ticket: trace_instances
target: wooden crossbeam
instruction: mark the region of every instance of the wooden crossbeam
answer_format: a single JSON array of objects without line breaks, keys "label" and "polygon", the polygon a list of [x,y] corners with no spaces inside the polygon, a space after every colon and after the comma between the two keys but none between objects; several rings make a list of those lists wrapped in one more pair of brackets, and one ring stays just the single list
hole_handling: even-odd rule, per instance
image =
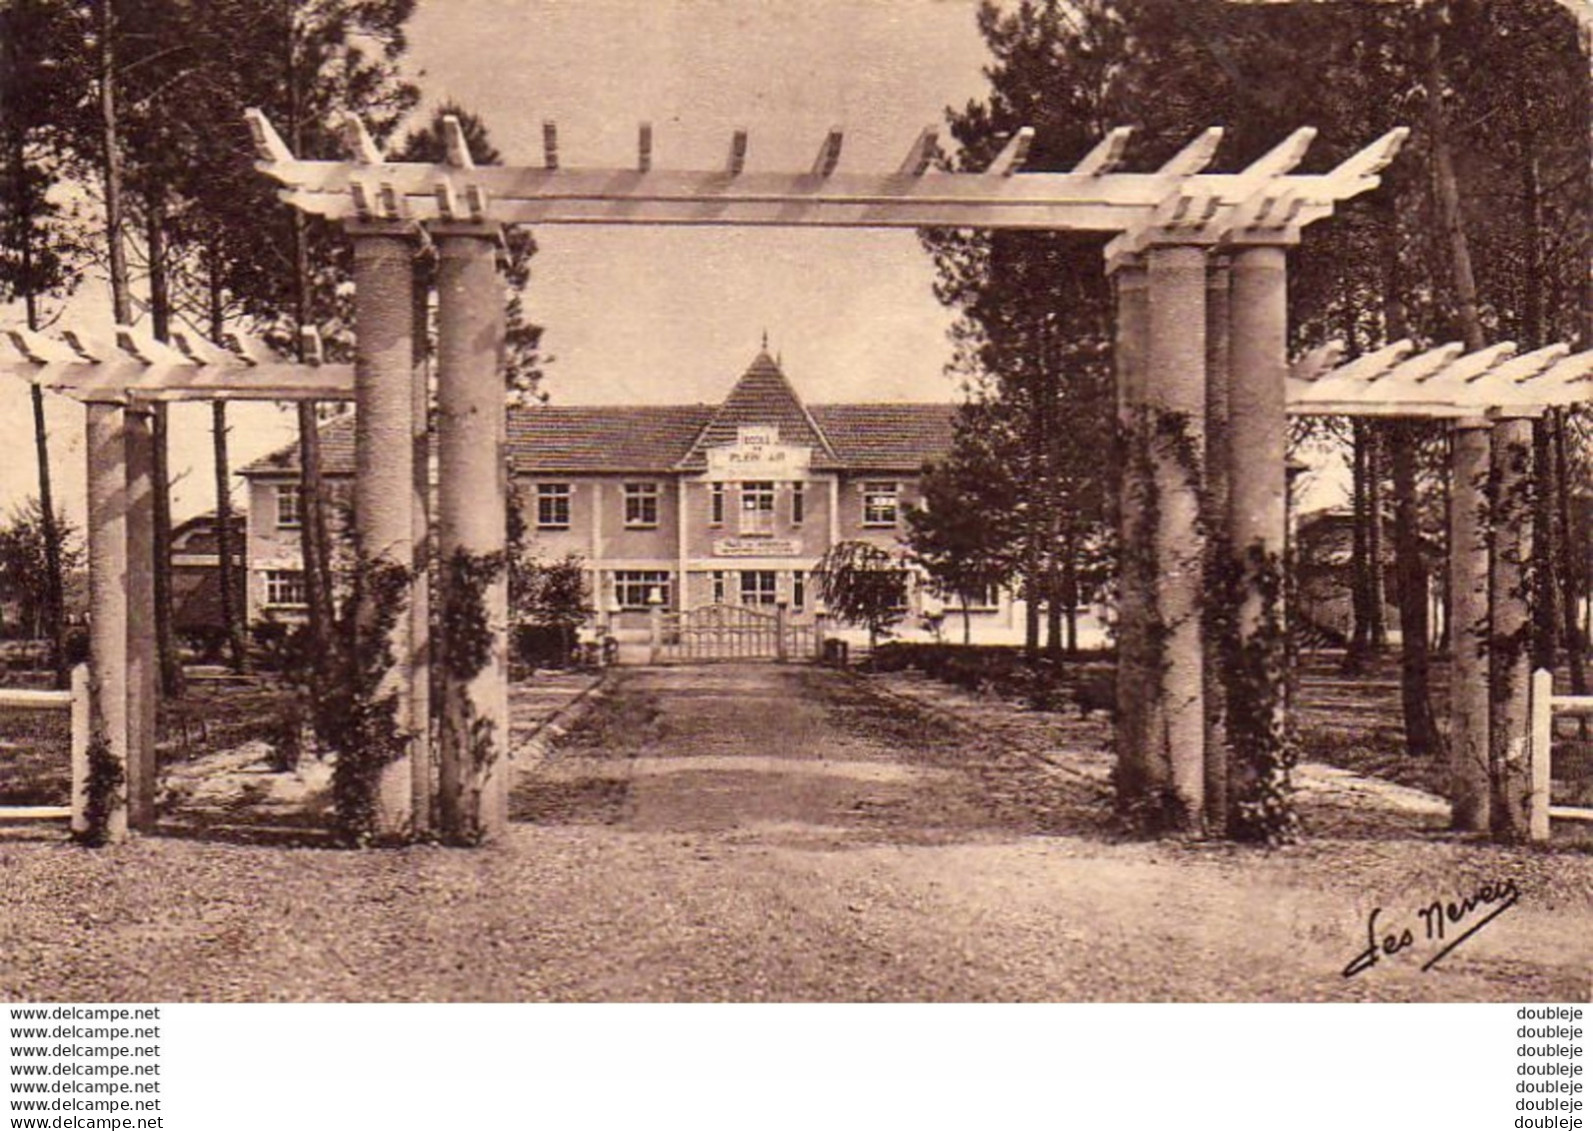
[{"label": "wooden crossbeam", "polygon": [[368,166],[382,164],[383,155],[361,119],[351,115],[343,121],[341,131],[342,139],[351,159],[355,164]]},{"label": "wooden crossbeam", "polygon": [[901,175],[915,177],[923,176],[933,161],[938,141],[938,129],[933,126],[928,126],[921,131],[898,171]]},{"label": "wooden crossbeam", "polygon": [[[307,327],[302,336],[308,363],[287,362],[268,355],[257,344],[229,333],[224,347],[189,334],[173,334],[173,347],[160,343],[139,328],[122,326],[115,329],[113,343],[89,342],[80,331],[63,331],[58,339],[17,328],[0,333],[0,371],[82,402],[127,404],[132,402],[205,400],[344,401],[353,399],[353,366],[323,364],[319,334]],[[68,335],[79,344],[75,348],[66,343]]]},{"label": "wooden crossbeam", "polygon": [[1187,177],[1201,173],[1207,168],[1215,157],[1224,136],[1223,127],[1210,127],[1188,144],[1161,166],[1160,173],[1170,177]]},{"label": "wooden crossbeam", "polygon": [[1033,131],[1020,130],[985,172],[955,173],[932,169],[933,139],[921,134],[902,166],[886,172],[839,172],[839,131],[831,131],[814,166],[803,172],[745,173],[746,130],[735,132],[726,166],[718,170],[655,170],[650,156],[633,168],[565,169],[557,160],[556,133],[546,129],[544,166],[493,166],[467,170],[445,163],[387,162],[379,165],[294,159],[261,115],[250,115],[263,170],[284,185],[283,200],[305,211],[335,219],[435,221],[453,219],[474,193],[481,217],[507,224],[749,225],[897,228],[964,227],[1090,231],[1111,234],[1147,231],[1165,220],[1185,242],[1216,241],[1232,227],[1235,211],[1248,202],[1262,239],[1288,242],[1305,225],[1331,213],[1335,204],[1367,189],[1394,146],[1387,137],[1327,175],[1293,173],[1312,131],[1301,130],[1239,174],[1204,173],[1223,135],[1209,129],[1158,170],[1128,173],[1119,168],[1126,131],[1114,130],[1077,168],[1065,173],[1022,171]]},{"label": "wooden crossbeam", "polygon": [[812,175],[823,178],[828,178],[833,174],[838,163],[844,139],[844,132],[838,125],[829,131],[815,159],[812,169]]},{"label": "wooden crossbeam", "polygon": [[1023,126],[1007,142],[988,167],[985,173],[990,176],[1008,177],[1021,170],[1026,160],[1034,139],[1033,127]]},{"label": "wooden crossbeam", "polygon": [[470,152],[460,119],[453,115],[445,115],[441,121],[446,163],[452,167],[462,169],[474,169],[475,162]]},{"label": "wooden crossbeam", "polygon": [[559,167],[558,143],[556,122],[552,120],[544,120],[542,129],[544,156],[544,168],[550,171],[557,171]]},{"label": "wooden crossbeam", "polygon": [[1072,172],[1077,175],[1099,176],[1113,171],[1121,165],[1126,152],[1127,145],[1133,131],[1131,127],[1115,127],[1075,165]]},{"label": "wooden crossbeam", "polygon": [[1535,416],[1553,407],[1593,402],[1593,351],[1571,355],[1569,346],[1557,344],[1517,356],[1514,343],[1504,342],[1467,354],[1458,342],[1413,354],[1407,340],[1343,364],[1314,382],[1290,378],[1287,396],[1289,411],[1297,415],[1335,415],[1449,419]]}]

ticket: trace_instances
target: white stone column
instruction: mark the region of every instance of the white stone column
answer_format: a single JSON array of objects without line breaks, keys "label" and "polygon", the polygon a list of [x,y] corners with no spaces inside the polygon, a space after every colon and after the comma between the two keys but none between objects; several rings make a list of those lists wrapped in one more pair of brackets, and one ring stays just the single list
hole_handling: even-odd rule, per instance
[{"label": "white stone column", "polygon": [[1283,757],[1288,657],[1284,616],[1285,555],[1287,535],[1287,253],[1282,246],[1253,246],[1236,249],[1231,261],[1230,360],[1225,451],[1211,457],[1226,464],[1227,544],[1233,601],[1234,644],[1242,660],[1238,671],[1228,664],[1226,738],[1234,755],[1229,762],[1230,822],[1233,805],[1258,800],[1262,776]]},{"label": "white stone column", "polygon": [[[439,462],[439,561],[444,614],[438,660],[442,668],[440,758],[442,831],[454,843],[474,843],[497,838],[507,825],[509,719],[506,711],[507,661],[507,575],[505,567],[507,478],[506,395],[502,369],[504,342],[504,291],[497,265],[499,231],[494,225],[434,229],[438,251],[439,331],[438,406]],[[477,570],[474,591],[464,573]]]},{"label": "white stone column", "polygon": [[[408,229],[396,225],[352,228],[354,246],[356,347],[355,370],[355,517],[360,551],[369,571],[398,566],[408,575],[414,566],[414,474],[413,276],[414,236]],[[364,753],[385,758],[377,778],[372,834],[379,839],[402,839],[412,832],[414,784],[408,741],[397,751]],[[361,640],[366,656],[385,643],[392,660],[375,693],[396,698],[397,722],[407,736],[412,721],[410,686],[413,639],[408,585],[405,602],[382,641]],[[368,599],[360,615],[361,634],[371,632],[376,611]]]},{"label": "white stone column", "polygon": [[[103,834],[110,843],[124,839],[128,829],[128,645],[126,440],[123,429],[123,410],[115,404],[90,403],[86,407],[87,507],[91,688],[90,744],[122,775],[122,781],[104,795]],[[96,771],[91,761],[90,782]]]},{"label": "white stone column", "polygon": [[1160,823],[1188,831],[1201,830],[1204,804],[1204,675],[1202,617],[1204,539],[1200,525],[1205,454],[1206,252],[1197,246],[1153,246],[1147,253],[1148,308],[1144,398],[1152,497],[1149,550],[1153,558],[1155,587],[1146,624],[1159,659],[1150,672],[1145,730],[1151,762],[1164,761],[1169,768],[1171,792],[1160,798]]}]

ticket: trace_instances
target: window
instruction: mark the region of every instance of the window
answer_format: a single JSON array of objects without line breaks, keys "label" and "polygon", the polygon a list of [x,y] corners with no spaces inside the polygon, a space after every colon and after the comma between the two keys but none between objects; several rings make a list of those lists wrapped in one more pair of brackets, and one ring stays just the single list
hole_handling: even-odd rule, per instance
[{"label": "window", "polygon": [[965,598],[969,611],[986,611],[999,609],[1001,589],[999,585],[992,584],[983,587],[972,589],[964,594],[957,594],[945,601],[948,606],[961,610]]},{"label": "window", "polygon": [[725,484],[716,482],[711,485],[710,504],[710,525],[721,526],[725,520]]},{"label": "window", "polygon": [[770,482],[746,482],[741,485],[741,519],[740,532],[744,535],[772,535],[774,528],[774,484]]},{"label": "window", "polygon": [[712,584],[711,595],[712,603],[723,605],[726,601],[726,571],[719,570],[712,573]]},{"label": "window", "polygon": [[806,588],[804,571],[797,570],[792,573],[792,608],[796,611],[802,611],[805,607]]},{"label": "window", "polygon": [[658,605],[666,607],[670,604],[670,574],[666,571],[614,571],[614,603],[623,610],[646,610],[655,604],[652,598],[656,591]]},{"label": "window", "polygon": [[776,572],[772,571],[749,570],[740,572],[740,587],[741,603],[745,605],[774,605],[777,600]]},{"label": "window", "polygon": [[795,526],[803,523],[805,515],[805,483],[795,481],[792,485],[791,506],[791,524]]},{"label": "window", "polygon": [[307,597],[304,574],[298,570],[268,570],[265,574],[265,604],[270,607],[283,608],[301,608],[307,606]]},{"label": "window", "polygon": [[569,484],[561,483],[545,483],[537,485],[537,511],[536,524],[539,529],[568,529],[570,525],[570,511],[571,489]]},{"label": "window", "polygon": [[625,483],[624,487],[625,509],[625,526],[629,528],[640,528],[657,527],[659,520],[659,486],[655,483]]},{"label": "window", "polygon": [[279,529],[296,528],[300,527],[302,522],[302,497],[300,484],[281,484],[275,488],[276,514],[276,524]]},{"label": "window", "polygon": [[899,498],[899,484],[892,482],[865,482],[863,493],[863,526],[896,526],[898,518]]}]

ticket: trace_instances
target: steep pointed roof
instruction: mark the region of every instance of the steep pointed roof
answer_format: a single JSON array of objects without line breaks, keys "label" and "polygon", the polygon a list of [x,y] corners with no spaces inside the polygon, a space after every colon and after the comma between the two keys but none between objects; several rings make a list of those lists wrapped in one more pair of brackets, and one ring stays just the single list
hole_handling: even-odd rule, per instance
[{"label": "steep pointed roof", "polygon": [[765,350],[761,350],[705,426],[678,466],[683,469],[697,469],[706,465],[706,449],[735,443],[741,426],[773,425],[778,428],[781,443],[809,446],[814,449],[814,467],[836,466],[840,462],[828,438],[804,405],[774,359]]}]

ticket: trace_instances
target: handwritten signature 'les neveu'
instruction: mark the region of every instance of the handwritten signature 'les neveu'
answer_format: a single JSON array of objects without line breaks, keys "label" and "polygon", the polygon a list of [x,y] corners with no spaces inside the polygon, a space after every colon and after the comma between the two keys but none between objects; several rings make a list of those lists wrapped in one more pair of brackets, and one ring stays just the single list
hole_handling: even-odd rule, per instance
[{"label": "handwritten signature 'les neveu'", "polygon": [[[1351,978],[1374,966],[1384,957],[1392,957],[1416,944],[1418,937],[1446,944],[1420,967],[1426,972],[1462,943],[1518,902],[1520,893],[1514,881],[1508,879],[1498,883],[1484,883],[1471,894],[1450,902],[1435,900],[1414,910],[1413,919],[1420,921],[1400,930],[1390,930],[1379,937],[1378,919],[1384,909],[1376,907],[1367,920],[1367,946],[1342,971],[1344,978]],[[1479,919],[1475,916],[1483,908],[1489,909]],[[1450,938],[1449,933],[1463,929],[1462,933]]]}]

